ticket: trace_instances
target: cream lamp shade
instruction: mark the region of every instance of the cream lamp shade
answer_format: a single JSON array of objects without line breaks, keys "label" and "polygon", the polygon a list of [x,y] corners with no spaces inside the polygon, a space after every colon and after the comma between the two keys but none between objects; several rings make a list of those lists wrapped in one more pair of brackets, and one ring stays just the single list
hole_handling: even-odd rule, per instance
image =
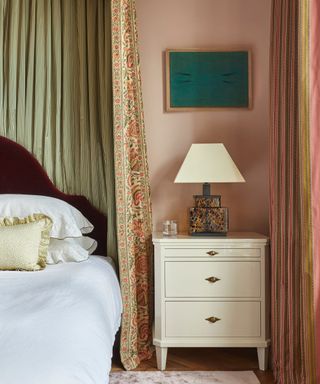
[{"label": "cream lamp shade", "polygon": [[174,183],[223,183],[246,182],[226,149],[222,143],[211,143],[209,144],[192,144],[178,173],[175,179]]}]

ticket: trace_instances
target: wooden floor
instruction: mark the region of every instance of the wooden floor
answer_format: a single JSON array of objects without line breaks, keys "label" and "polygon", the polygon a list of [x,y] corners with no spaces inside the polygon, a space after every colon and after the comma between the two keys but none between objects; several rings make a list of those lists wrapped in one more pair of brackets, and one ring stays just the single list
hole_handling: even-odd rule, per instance
[{"label": "wooden floor", "polygon": [[[245,349],[239,348],[234,349],[224,348],[169,348],[168,351],[167,370],[175,371],[192,370],[217,370],[221,371],[226,370],[253,370],[262,384],[275,384],[271,371],[263,372],[258,370],[257,354],[256,349],[246,348]],[[156,370],[156,360],[154,355],[151,360],[143,362],[136,370],[143,371],[149,371]],[[123,369],[119,362],[119,358],[115,357],[113,362],[112,371],[118,371]]]}]

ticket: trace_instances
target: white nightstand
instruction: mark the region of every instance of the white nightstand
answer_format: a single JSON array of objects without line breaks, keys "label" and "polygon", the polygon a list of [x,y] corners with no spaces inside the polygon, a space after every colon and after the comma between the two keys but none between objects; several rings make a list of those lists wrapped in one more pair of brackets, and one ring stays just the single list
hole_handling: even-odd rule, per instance
[{"label": "white nightstand", "polygon": [[165,370],[168,347],[256,347],[258,352],[259,368],[265,370],[268,364],[269,328],[269,261],[267,237],[254,233],[230,233],[225,237],[197,237],[185,235],[179,235],[175,237],[165,237],[160,233],[153,233],[153,240],[155,251],[155,325],[153,342],[156,347],[158,369]]}]

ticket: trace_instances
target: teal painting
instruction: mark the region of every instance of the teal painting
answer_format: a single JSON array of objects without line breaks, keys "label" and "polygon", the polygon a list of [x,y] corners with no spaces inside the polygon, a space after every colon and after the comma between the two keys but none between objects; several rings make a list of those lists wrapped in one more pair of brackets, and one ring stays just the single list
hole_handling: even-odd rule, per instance
[{"label": "teal painting", "polygon": [[167,50],[167,109],[172,110],[202,108],[250,108],[250,56],[249,51],[191,51]]}]

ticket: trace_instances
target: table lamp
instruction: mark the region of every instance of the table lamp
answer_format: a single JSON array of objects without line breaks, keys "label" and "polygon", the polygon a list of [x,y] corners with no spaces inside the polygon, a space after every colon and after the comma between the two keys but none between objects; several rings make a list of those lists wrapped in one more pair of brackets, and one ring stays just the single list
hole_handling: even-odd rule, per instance
[{"label": "table lamp", "polygon": [[222,236],[227,234],[229,218],[228,215],[228,208],[221,206],[221,195],[211,195],[210,187],[210,183],[223,183],[246,182],[223,144],[221,143],[211,143],[209,144],[192,144],[182,165],[175,179],[175,183],[203,183],[203,195],[194,195],[195,203],[195,207],[190,208],[190,221],[189,234],[195,236]]}]

